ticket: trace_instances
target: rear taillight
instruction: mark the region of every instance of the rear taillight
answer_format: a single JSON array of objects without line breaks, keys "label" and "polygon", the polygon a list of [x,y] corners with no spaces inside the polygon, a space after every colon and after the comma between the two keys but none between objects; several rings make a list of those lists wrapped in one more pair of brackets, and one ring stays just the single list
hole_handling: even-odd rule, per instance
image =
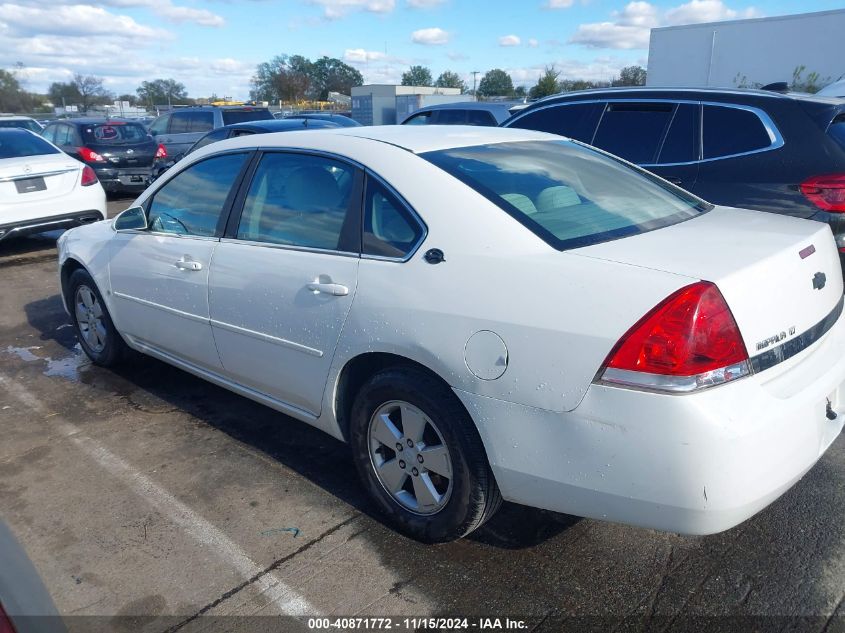
[{"label": "rear taillight", "polygon": [[0,606],[0,633],[17,633],[11,621],[4,610],[1,603]]},{"label": "rear taillight", "polygon": [[809,178],[800,184],[800,190],[803,195],[818,208],[828,212],[841,213],[845,212],[845,174],[832,174],[830,175],[816,176]]},{"label": "rear taillight", "polygon": [[702,281],[680,289],[662,302],[647,314],[621,338],[609,355],[599,376],[600,382],[668,392],[686,392],[723,383],[750,374],[747,351],[735,320],[721,293],[714,284]]},{"label": "rear taillight", "polygon": [[81,179],[81,186],[89,186],[97,183],[98,179],[96,173],[91,167],[87,165],[83,167]]},{"label": "rear taillight", "polygon": [[105,162],[105,158],[100,154],[86,147],[81,147],[79,152],[84,161],[89,162]]},{"label": "rear taillight", "polygon": [[155,154],[155,159],[162,159],[167,157],[168,156],[166,148],[163,144],[159,144]]}]

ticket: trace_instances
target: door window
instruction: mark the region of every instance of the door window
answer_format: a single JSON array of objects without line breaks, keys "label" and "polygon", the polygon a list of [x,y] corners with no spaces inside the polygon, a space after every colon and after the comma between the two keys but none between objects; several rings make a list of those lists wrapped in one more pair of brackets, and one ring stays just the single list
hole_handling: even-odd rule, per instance
[{"label": "door window", "polygon": [[693,162],[699,160],[699,135],[700,105],[684,103],[678,105],[666,136],[657,161],[659,164]]},{"label": "door window", "polygon": [[432,123],[432,111],[427,111],[415,115],[410,118],[404,122],[404,125],[426,125]]},{"label": "door window", "polygon": [[604,103],[572,103],[548,107],[530,112],[514,121],[509,127],[535,130],[564,136],[587,143],[591,143],[599,118],[604,107]]},{"label": "door window", "polygon": [[435,123],[439,125],[463,125],[466,121],[466,111],[457,109],[443,109],[437,111]]},{"label": "door window", "polygon": [[168,125],[170,118],[170,114],[164,115],[156,119],[150,127],[149,129],[151,134],[155,135],[159,134],[163,134],[167,132]]},{"label": "door window", "polygon": [[49,126],[42,132],[42,136],[49,141],[55,144],[56,142],[56,130],[57,126]]},{"label": "door window", "polygon": [[206,132],[213,129],[213,112],[205,111],[180,111],[173,113],[169,133],[187,133]]},{"label": "door window", "polygon": [[227,128],[218,128],[218,129],[207,134],[197,141],[191,149],[189,153],[195,151],[212,143],[226,139],[230,130]]},{"label": "door window", "polygon": [[611,153],[634,163],[643,164],[650,164],[655,161],[658,149],[671,119],[674,109],[674,103],[609,103],[600,123],[592,144]]},{"label": "door window", "polygon": [[73,135],[71,127],[67,125],[59,125],[56,127],[55,138],[55,144],[61,147],[69,147],[72,143]]},{"label": "door window", "polygon": [[352,203],[352,193],[356,170],[348,165],[325,157],[287,153],[269,153],[263,157],[255,172],[244,206],[237,233],[239,239],[252,241],[357,253],[359,246],[357,211],[360,207]]},{"label": "door window", "polygon": [[380,183],[372,178],[368,178],[364,207],[362,250],[364,254],[386,257],[403,258],[410,253],[422,235],[423,229],[402,203]]},{"label": "door window", "polygon": [[772,141],[767,130],[758,115],[751,111],[732,107],[705,105],[703,111],[703,154],[705,159],[724,157],[764,149],[772,145]]},{"label": "door window", "polygon": [[232,185],[238,177],[248,155],[243,152],[212,157],[195,164],[176,175],[155,193],[148,211],[148,220],[151,231],[196,236],[214,237],[222,234],[223,214]]},{"label": "door window", "polygon": [[467,110],[467,125],[486,126],[496,126],[497,122],[494,116],[489,112],[481,110]]}]

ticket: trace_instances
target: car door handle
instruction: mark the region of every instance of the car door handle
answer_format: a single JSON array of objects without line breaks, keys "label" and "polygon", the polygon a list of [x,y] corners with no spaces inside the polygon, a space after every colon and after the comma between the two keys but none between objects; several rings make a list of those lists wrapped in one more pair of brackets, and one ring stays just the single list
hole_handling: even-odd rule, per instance
[{"label": "car door handle", "polygon": [[185,257],[181,259],[176,261],[175,264],[176,267],[182,270],[193,271],[200,271],[203,267],[201,263],[190,259]]},{"label": "car door handle", "polygon": [[334,296],[345,296],[349,294],[349,290],[348,287],[340,284],[316,282],[317,281],[307,284],[308,289],[316,294],[319,293],[328,294]]}]

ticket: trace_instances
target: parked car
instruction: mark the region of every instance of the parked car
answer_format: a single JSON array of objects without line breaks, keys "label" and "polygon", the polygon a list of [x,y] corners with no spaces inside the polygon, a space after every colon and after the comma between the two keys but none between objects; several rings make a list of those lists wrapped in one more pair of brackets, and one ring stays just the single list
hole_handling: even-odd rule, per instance
[{"label": "parked car", "polygon": [[29,117],[21,116],[0,116],[0,128],[21,128],[29,130],[36,133],[40,133],[43,127],[38,121]]},{"label": "parked car", "polygon": [[149,131],[164,147],[168,158],[177,162],[201,136],[210,131],[230,124],[273,119],[273,115],[266,107],[244,106],[195,106],[175,109],[158,117],[149,126]]},{"label": "parked car", "polygon": [[452,103],[431,105],[418,109],[402,121],[401,125],[461,125],[494,126],[500,125],[511,116],[511,109],[515,104],[511,102],[458,102]]},{"label": "parked car", "polygon": [[54,604],[35,567],[6,524],[0,520],[0,633],[67,633],[67,629]]},{"label": "parked car", "polygon": [[167,157],[165,148],[154,139],[141,124],[124,120],[114,120],[103,118],[79,118],[52,122],[45,127],[41,135],[66,153],[94,169],[106,192],[140,192],[149,184],[154,162]]},{"label": "parked car", "polygon": [[361,127],[361,124],[350,117],[343,114],[331,113],[297,113],[293,114],[288,114],[277,118],[297,120],[313,120],[328,121],[342,127]]},{"label": "parked car", "polygon": [[5,129],[0,129],[0,241],[13,236],[19,236],[91,223],[106,218],[106,205],[105,194],[93,169],[69,157],[52,144],[34,133],[23,129]]},{"label": "parked car", "polygon": [[822,221],[830,224],[841,252],[845,247],[845,102],[808,95],[749,90],[620,88],[584,91],[551,97],[534,103],[505,123],[505,127],[538,130],[562,135],[588,143],[637,164],[678,185],[716,204],[755,209]]},{"label": "parked car", "polygon": [[502,499],[561,512],[689,534],[707,534],[730,528],[767,506],[805,474],[839,435],[845,419],[845,322],[837,249],[827,224],[716,206],[604,152],[560,137],[517,128],[386,126],[235,138],[211,144],[191,154],[112,222],[72,230],[59,239],[60,290],[85,353],[98,365],[113,366],[132,347],[347,440],[366,490],[396,528],[423,541],[443,541],[466,535],[493,515]]},{"label": "parked car", "polygon": [[[205,146],[218,141],[236,137],[257,134],[294,131],[300,131],[310,129],[336,129],[340,126],[333,122],[327,120],[313,119],[294,119],[288,120],[272,119],[243,123],[231,124],[211,131],[202,136],[185,154],[185,156]],[[172,160],[165,160],[157,163],[153,173],[153,181],[159,177],[177,162]]]}]

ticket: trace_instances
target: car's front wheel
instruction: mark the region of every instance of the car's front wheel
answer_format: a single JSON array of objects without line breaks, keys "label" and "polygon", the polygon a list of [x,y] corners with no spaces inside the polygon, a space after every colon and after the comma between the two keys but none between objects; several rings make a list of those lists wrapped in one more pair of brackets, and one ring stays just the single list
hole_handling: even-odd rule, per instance
[{"label": "car's front wheel", "polygon": [[378,372],[362,386],[353,406],[350,433],[355,462],[363,483],[391,524],[403,533],[424,542],[443,542],[460,538],[478,528],[496,512],[502,500],[489,466],[481,440],[472,420],[450,389],[435,377],[415,368],[395,367]]},{"label": "car's front wheel", "polygon": [[112,366],[124,359],[129,349],[114,326],[104,301],[93,279],[87,271],[79,269],[72,273],[68,281],[66,301],[70,310],[72,322],[76,331],[82,349],[95,364],[103,366]]}]

